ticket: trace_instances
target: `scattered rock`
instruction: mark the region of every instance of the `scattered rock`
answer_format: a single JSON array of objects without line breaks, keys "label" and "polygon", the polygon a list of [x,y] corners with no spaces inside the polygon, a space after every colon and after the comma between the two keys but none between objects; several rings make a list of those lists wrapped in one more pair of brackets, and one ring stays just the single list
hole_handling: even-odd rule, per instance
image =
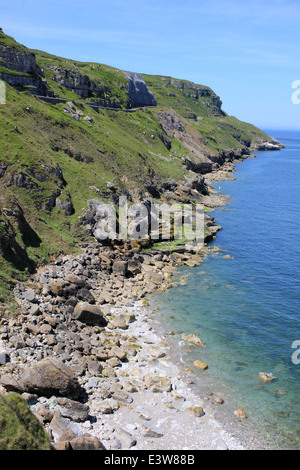
[{"label": "scattered rock", "polygon": [[223,404],[224,402],[224,400],[220,397],[215,397],[213,398],[215,403],[219,404]]},{"label": "scattered rock", "polygon": [[262,382],[266,383],[270,382],[274,380],[276,380],[276,376],[275,378],[272,374],[268,374],[264,372],[260,372],[259,374],[259,378]]},{"label": "scattered rock", "polygon": [[190,343],[200,346],[205,346],[205,343],[200,339],[196,333],[193,333],[189,334],[182,334],[181,337],[184,340]]},{"label": "scattered rock", "polygon": [[200,406],[192,406],[194,407],[190,407],[189,410],[193,412],[193,413],[196,417],[200,417],[204,416],[205,413],[204,412],[203,408]]},{"label": "scattered rock", "polygon": [[148,389],[156,393],[165,392],[163,391],[170,392],[172,389],[172,385],[170,379],[169,379],[165,377],[157,376],[153,376],[149,374],[145,374],[145,384]]},{"label": "scattered rock", "polygon": [[142,425],[142,430],[144,438],[145,437],[155,438],[159,438],[163,437],[164,434],[163,433],[160,429],[148,423],[147,425],[145,424]]},{"label": "scattered rock", "polygon": [[234,411],[234,415],[239,419],[246,419],[247,417],[246,413],[244,412],[242,408],[237,409],[239,410]]},{"label": "scattered rock", "polygon": [[129,449],[134,446],[135,446],[137,442],[135,438],[128,432],[125,430],[121,428],[117,428],[115,431],[115,433],[117,437],[120,441],[122,445],[123,448],[125,448]]},{"label": "scattered rock", "polygon": [[77,437],[74,438],[69,442],[71,449],[76,451],[80,450],[91,451],[106,450],[105,446],[102,443],[97,437],[91,436],[87,434],[84,434],[84,435]]},{"label": "scattered rock", "polygon": [[206,370],[208,367],[208,365],[202,361],[201,360],[198,360],[194,361],[193,365],[197,368],[202,370]]},{"label": "scattered rock", "polygon": [[83,422],[87,420],[89,416],[89,406],[67,398],[62,398],[58,397],[56,400],[56,404],[60,407],[60,413],[62,417],[68,418],[76,422]]}]

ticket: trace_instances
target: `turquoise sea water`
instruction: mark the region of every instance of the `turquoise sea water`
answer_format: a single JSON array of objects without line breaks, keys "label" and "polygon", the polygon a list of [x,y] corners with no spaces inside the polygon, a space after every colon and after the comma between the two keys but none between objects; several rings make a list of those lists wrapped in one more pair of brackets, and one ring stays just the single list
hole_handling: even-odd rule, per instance
[{"label": "turquoise sea water", "polygon": [[[198,371],[199,388],[218,387],[225,399],[224,410],[234,425],[233,410],[242,407],[248,416],[242,431],[254,429],[259,432],[260,442],[266,442],[269,447],[300,449],[300,365],[292,363],[292,343],[300,339],[300,132],[276,131],[266,131],[287,146],[281,151],[257,152],[257,158],[247,160],[237,165],[236,180],[216,183],[214,188],[232,197],[225,209],[218,209],[211,213],[223,228],[211,246],[217,245],[222,251],[211,254],[201,266],[192,269],[185,267],[179,269],[178,276],[187,275],[186,285],[171,288],[167,293],[156,295],[152,300],[152,306],[159,306],[159,313],[164,330],[173,330],[176,334],[173,340],[177,343],[184,362],[189,365],[198,358],[210,365],[206,373]],[[206,344],[205,348],[190,347],[188,353],[183,350],[188,346],[180,341],[180,333],[196,331]],[[264,385],[257,377],[260,371],[274,374],[277,380]],[[229,253],[233,259],[223,259]]]}]

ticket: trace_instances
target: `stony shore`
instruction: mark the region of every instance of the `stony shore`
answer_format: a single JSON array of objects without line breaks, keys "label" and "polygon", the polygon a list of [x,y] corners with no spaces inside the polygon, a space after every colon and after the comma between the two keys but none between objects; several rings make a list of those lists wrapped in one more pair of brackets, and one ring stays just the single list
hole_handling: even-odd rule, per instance
[{"label": "stony shore", "polygon": [[[129,245],[111,248],[97,243],[82,245],[82,254],[75,256],[61,256],[50,265],[40,269],[34,278],[25,285],[18,283],[14,293],[20,306],[20,315],[13,318],[3,317],[0,324],[0,375],[1,393],[16,392],[22,394],[32,411],[43,424],[55,449],[159,450],[240,449],[245,448],[236,436],[225,430],[214,418],[214,409],[222,407],[223,399],[216,393],[200,396],[194,392],[192,375],[173,360],[170,351],[170,336],[160,334],[156,327],[155,317],[148,306],[147,296],[158,289],[165,290],[174,285],[172,274],[182,263],[192,268],[202,263],[211,249],[206,245],[199,253],[185,252],[181,247],[171,253],[162,250],[140,251]],[[234,166],[230,164],[219,173],[209,175],[210,181],[231,177]],[[225,204],[226,198],[219,195],[207,196],[205,204],[209,207]],[[207,226],[212,239],[219,228],[208,219]],[[194,336],[187,336],[184,340],[202,347],[201,340]],[[193,365],[194,369],[206,367],[201,363]],[[243,419],[241,409],[236,420]]]}]

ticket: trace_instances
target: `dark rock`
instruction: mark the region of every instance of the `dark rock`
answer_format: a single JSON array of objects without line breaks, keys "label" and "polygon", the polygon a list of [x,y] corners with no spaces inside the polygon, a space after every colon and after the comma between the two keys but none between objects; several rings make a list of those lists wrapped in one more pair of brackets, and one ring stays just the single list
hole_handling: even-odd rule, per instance
[{"label": "dark rock", "polygon": [[86,405],[70,399],[66,398],[62,398],[58,397],[56,400],[56,404],[60,407],[60,413],[63,417],[68,418],[76,422],[83,422],[87,420],[89,416],[89,407]]},{"label": "dark rock", "polygon": [[178,187],[178,183],[174,180],[172,179],[168,179],[168,180],[161,184],[161,190],[164,191],[173,191]]},{"label": "dark rock", "polygon": [[52,357],[48,357],[26,367],[20,378],[21,384],[25,391],[32,393],[36,393],[37,395],[50,397],[54,395],[57,396],[62,396],[77,399],[81,392],[81,388],[71,369],[62,362]]},{"label": "dark rock", "polygon": [[188,184],[191,188],[196,190],[200,193],[204,194],[208,194],[208,188],[205,182],[205,178],[203,176],[199,175],[197,175],[197,176],[188,182]]},{"label": "dark rock", "polygon": [[74,310],[73,315],[74,319],[86,324],[90,325],[94,325],[99,324],[105,326],[107,323],[100,308],[98,306],[94,305],[84,302],[79,302],[76,306]]},{"label": "dark rock", "polygon": [[212,171],[214,163],[206,161],[202,162],[194,163],[189,157],[185,157],[184,161],[183,159],[183,164],[186,166],[187,170],[190,170],[196,173],[204,174],[209,173]]},{"label": "dark rock", "polygon": [[4,352],[2,353],[0,353],[0,365],[4,365],[8,363],[9,361],[10,363],[10,359],[9,355]]},{"label": "dark rock", "polygon": [[86,450],[90,451],[97,450],[106,450],[106,449],[99,439],[95,437],[88,435],[82,435],[84,436],[77,437],[71,440],[70,443],[72,450]]},{"label": "dark rock", "polygon": [[77,298],[80,300],[85,301],[91,304],[93,304],[95,303],[95,299],[94,297],[89,290],[85,288],[82,288],[78,290],[77,294]]},{"label": "dark rock", "polygon": [[115,260],[113,264],[113,272],[114,274],[118,274],[122,276],[126,276],[127,273],[128,263],[127,261],[119,260]]},{"label": "dark rock", "polygon": [[142,272],[142,267],[141,263],[137,260],[129,260],[128,263],[127,267],[127,271],[134,276]]}]

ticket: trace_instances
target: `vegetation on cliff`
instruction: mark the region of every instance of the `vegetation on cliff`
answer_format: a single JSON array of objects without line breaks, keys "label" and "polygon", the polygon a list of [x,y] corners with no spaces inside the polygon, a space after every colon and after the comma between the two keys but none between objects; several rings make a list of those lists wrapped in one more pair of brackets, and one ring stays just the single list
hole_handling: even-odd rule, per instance
[{"label": "vegetation on cliff", "polygon": [[43,427],[29,409],[23,398],[15,394],[8,394],[4,396],[0,394],[0,450],[50,450],[51,446]]},{"label": "vegetation on cliff", "polygon": [[[39,51],[32,51],[19,44],[0,30],[0,78],[6,82],[6,104],[0,106],[0,276],[1,280],[0,301],[8,299],[7,287],[22,279],[38,265],[61,252],[76,251],[79,242],[89,238],[79,219],[87,209],[87,200],[96,198],[115,202],[120,194],[125,194],[133,201],[143,198],[155,197],[164,200],[164,184],[171,179],[185,185],[191,174],[208,172],[224,162],[232,150],[241,149],[241,155],[265,141],[273,141],[264,132],[227,114],[222,110],[220,98],[208,87],[168,77],[132,74],[138,94],[141,82],[143,90],[139,108],[132,109],[128,78],[124,72],[105,65],[79,62],[58,57]],[[190,199],[188,192],[181,196],[183,201]],[[147,106],[150,101],[157,106]]]}]

